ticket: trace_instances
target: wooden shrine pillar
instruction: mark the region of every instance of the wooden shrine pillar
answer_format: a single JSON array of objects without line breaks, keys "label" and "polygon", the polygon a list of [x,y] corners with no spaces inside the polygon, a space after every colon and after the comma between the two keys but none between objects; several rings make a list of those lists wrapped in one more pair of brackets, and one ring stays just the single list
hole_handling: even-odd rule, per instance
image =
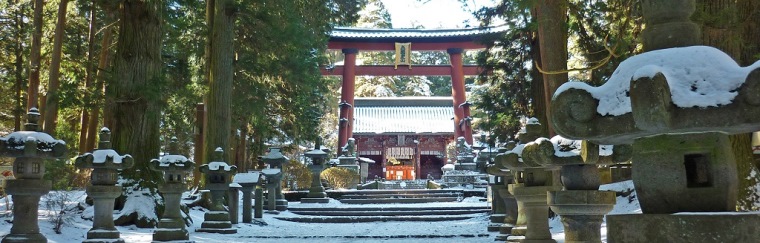
[{"label": "wooden shrine pillar", "polygon": [[470,112],[469,107],[470,103],[467,102],[466,98],[464,82],[463,61],[462,57],[463,49],[461,48],[449,48],[447,51],[450,57],[451,65],[452,93],[454,113],[455,134],[455,138],[461,137],[465,137],[466,142],[469,144],[473,143],[471,123],[469,122],[470,118]]},{"label": "wooden shrine pillar", "polygon": [[338,145],[337,154],[341,154],[341,147],[345,145],[349,137],[352,137],[353,123],[353,108],[354,102],[355,80],[356,56],[358,49],[354,48],[346,48],[341,50],[344,54],[344,66],[342,78],[339,124]]}]

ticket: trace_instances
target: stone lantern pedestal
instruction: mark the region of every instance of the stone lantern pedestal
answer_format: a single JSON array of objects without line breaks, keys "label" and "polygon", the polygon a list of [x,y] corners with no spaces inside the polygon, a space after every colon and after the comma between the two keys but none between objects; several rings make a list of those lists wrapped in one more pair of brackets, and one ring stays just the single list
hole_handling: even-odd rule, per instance
[{"label": "stone lantern pedestal", "polygon": [[523,237],[515,236],[510,236],[507,241],[529,242],[544,243],[542,242],[551,243],[556,242],[549,231],[548,218],[547,192],[561,190],[561,186],[525,186],[522,184],[509,184],[509,191],[515,198],[518,202],[522,202],[523,205],[527,228]]},{"label": "stone lantern pedestal", "polygon": [[309,168],[312,173],[312,179],[311,186],[308,193],[306,197],[301,199],[301,203],[328,203],[329,199],[321,182],[320,176],[323,169],[323,165],[310,165]]},{"label": "stone lantern pedestal", "polygon": [[[280,152],[280,148],[270,148],[270,152],[266,155],[262,157],[263,162],[270,165],[270,168],[276,169],[280,169],[281,173],[271,178],[276,180],[276,187],[268,193],[274,193],[275,197],[276,209],[278,211],[286,211],[288,206],[288,202],[287,201],[282,193],[282,188],[281,184],[282,176],[282,169],[283,165],[289,162],[289,158],[285,156]],[[267,176],[268,182],[271,177]],[[270,186],[269,181],[267,186]]]},{"label": "stone lantern pedestal", "polygon": [[616,202],[615,192],[609,191],[585,190],[569,190],[567,191],[551,191],[548,195],[549,204],[552,210],[560,216],[565,230],[565,242],[601,242],[601,225],[605,214],[609,213],[613,208]]},{"label": "stone lantern pedestal", "polygon": [[14,132],[5,137],[0,138],[0,156],[7,157],[14,157],[13,170],[16,179],[8,180],[5,189],[7,194],[12,196],[14,221],[9,233],[2,238],[2,243],[12,243],[18,242],[30,243],[47,242],[46,238],[39,232],[38,219],[37,215],[39,206],[40,197],[48,193],[52,186],[50,181],[41,179],[45,172],[44,159],[54,159],[62,157],[66,152],[65,141],[57,140],[45,133],[37,132],[39,116],[37,108],[32,108],[27,115],[27,122],[24,127],[24,131]]},{"label": "stone lantern pedestal", "polygon": [[195,229],[198,232],[202,232],[226,234],[232,234],[237,233],[237,229],[232,228],[229,213],[224,208],[224,197],[227,193],[231,177],[236,171],[237,167],[228,165],[227,163],[222,161],[223,149],[217,148],[215,152],[215,161],[205,164],[200,167],[200,171],[205,174],[207,183],[206,188],[212,194],[212,204],[209,209],[204,215],[204,220],[200,228]]},{"label": "stone lantern pedestal", "polygon": [[328,203],[329,199],[322,184],[320,175],[324,168],[324,160],[327,158],[328,154],[320,149],[321,146],[319,142],[317,142],[314,150],[308,151],[303,155],[311,159],[312,163],[309,167],[312,173],[312,180],[309,192],[306,197],[301,199],[301,203]]},{"label": "stone lantern pedestal", "polygon": [[84,242],[124,242],[114,224],[113,217],[114,199],[122,194],[122,188],[115,185],[118,177],[117,170],[127,169],[132,167],[134,163],[131,155],[120,155],[111,148],[110,139],[111,131],[104,127],[100,132],[100,141],[97,149],[90,153],[86,153],[76,158],[75,165],[78,168],[92,168],[91,179],[91,185],[87,186],[86,193],[94,200],[94,211],[93,228],[88,231],[87,238]]},{"label": "stone lantern pedestal", "polygon": [[276,211],[285,211],[279,209],[277,203],[277,196],[278,192],[277,188],[280,187],[280,182],[282,178],[282,173],[280,169],[263,169],[262,172],[266,178],[267,196],[266,205],[264,205],[268,213],[279,213]]},{"label": "stone lantern pedestal", "polygon": [[[242,187],[240,189],[243,193],[243,198],[242,223],[252,223],[252,193],[257,185],[259,185],[265,180],[261,179],[264,176],[258,172],[250,172],[246,173],[242,173],[238,174],[234,177],[233,182],[238,184]],[[257,203],[260,203],[260,199],[257,197]]]},{"label": "stone lantern pedestal", "polygon": [[184,156],[178,154],[178,142],[176,137],[172,137],[170,141],[169,153],[158,159],[154,159],[150,161],[150,166],[151,170],[163,172],[164,182],[157,187],[164,199],[165,205],[164,212],[158,224],[158,228],[153,232],[153,242],[193,243],[194,241],[189,240],[189,233],[186,229],[184,220],[181,214],[180,207],[181,195],[186,190],[186,186],[184,182],[186,174],[194,169],[195,163]]},{"label": "stone lantern pedestal", "polygon": [[13,212],[14,218],[12,227],[9,235],[5,236],[1,242],[8,243],[43,242],[47,242],[46,237],[39,233],[38,218],[39,201],[41,196],[48,193],[52,186],[51,181],[32,180],[26,179],[17,179],[13,180],[7,180],[5,190],[8,195],[12,195],[13,205]]}]

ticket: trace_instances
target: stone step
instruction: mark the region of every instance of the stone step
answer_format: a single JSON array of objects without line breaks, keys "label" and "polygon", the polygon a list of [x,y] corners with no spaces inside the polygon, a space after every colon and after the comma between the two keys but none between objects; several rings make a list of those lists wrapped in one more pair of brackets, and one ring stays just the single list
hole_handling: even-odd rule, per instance
[{"label": "stone step", "polygon": [[360,190],[352,191],[349,193],[344,194],[346,195],[369,194],[423,194],[430,193],[434,194],[443,193],[463,193],[463,190],[451,189],[370,189],[366,190]]},{"label": "stone step", "polygon": [[440,197],[456,197],[461,196],[461,194],[451,193],[419,193],[413,194],[408,194],[348,194],[341,197],[340,199],[359,199],[382,198],[422,198],[429,197],[427,198]]},{"label": "stone step", "polygon": [[348,216],[318,216],[314,217],[310,216],[298,217],[273,217],[277,219],[294,222],[311,223],[351,223],[374,222],[422,221],[425,222],[451,221],[456,220],[466,220],[480,215],[482,214],[476,214],[472,215],[442,216],[441,215],[425,216],[368,216],[364,217]]},{"label": "stone step", "polygon": [[379,204],[402,203],[418,203],[441,202],[454,202],[458,201],[459,197],[437,197],[435,198],[386,198],[364,199],[340,199],[339,202],[346,204]]},{"label": "stone step", "polygon": [[490,209],[476,209],[472,210],[420,210],[390,211],[392,210],[384,211],[342,211],[338,210],[334,211],[292,211],[292,213],[300,215],[325,216],[422,216],[426,215],[430,216],[435,215],[461,215],[483,213],[490,212]]},{"label": "stone step", "polygon": [[463,206],[441,207],[428,207],[422,206],[418,207],[416,206],[414,207],[315,207],[311,208],[307,207],[290,207],[289,211],[293,212],[306,211],[372,211],[376,212],[381,211],[413,211],[436,210],[490,210],[490,207],[486,206]]}]

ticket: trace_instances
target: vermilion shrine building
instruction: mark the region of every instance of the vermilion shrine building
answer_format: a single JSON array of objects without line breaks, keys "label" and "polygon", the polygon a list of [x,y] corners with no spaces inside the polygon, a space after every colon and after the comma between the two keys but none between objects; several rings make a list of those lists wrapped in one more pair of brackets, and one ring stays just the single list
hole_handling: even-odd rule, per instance
[{"label": "vermilion shrine building", "polygon": [[[348,138],[356,138],[359,156],[370,158],[378,162],[369,168],[369,179],[373,178],[377,175],[389,179],[412,179],[425,178],[429,173],[439,179],[445,159],[445,145],[461,135],[469,144],[473,143],[469,102],[466,97],[464,81],[464,76],[474,76],[480,74],[477,65],[463,65],[462,54],[467,50],[482,49],[486,47],[476,41],[484,35],[499,33],[505,31],[504,27],[429,30],[421,29],[365,29],[336,27],[331,34],[327,49],[340,49],[344,55],[344,64],[323,70],[323,75],[342,75],[342,88],[340,106],[338,141],[339,147],[345,145]],[[355,76],[451,76],[452,84],[452,98],[354,98]],[[450,65],[414,65],[408,66],[382,65],[356,65],[356,54],[362,51],[396,51],[397,43],[411,43],[408,48],[412,51],[446,51],[450,58]],[[388,165],[387,160],[403,162],[398,165]]]}]

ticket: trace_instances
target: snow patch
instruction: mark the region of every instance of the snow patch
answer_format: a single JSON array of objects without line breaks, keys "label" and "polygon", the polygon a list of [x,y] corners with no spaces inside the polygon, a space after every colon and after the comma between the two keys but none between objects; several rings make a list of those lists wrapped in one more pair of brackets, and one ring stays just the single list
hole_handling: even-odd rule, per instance
[{"label": "snow patch", "polygon": [[594,98],[600,100],[596,111],[601,115],[619,116],[631,112],[631,102],[628,94],[631,81],[643,77],[654,77],[657,73],[661,73],[666,77],[671,93],[673,103],[680,107],[710,107],[730,104],[737,95],[737,90],[744,82],[750,72],[760,66],[760,61],[746,67],[741,67],[729,56],[716,48],[707,46],[692,46],[651,51],[630,57],[621,63],[610,78],[603,86],[593,87],[582,82],[568,82],[559,87],[555,93],[553,98],[570,89],[579,89],[588,91]]}]

